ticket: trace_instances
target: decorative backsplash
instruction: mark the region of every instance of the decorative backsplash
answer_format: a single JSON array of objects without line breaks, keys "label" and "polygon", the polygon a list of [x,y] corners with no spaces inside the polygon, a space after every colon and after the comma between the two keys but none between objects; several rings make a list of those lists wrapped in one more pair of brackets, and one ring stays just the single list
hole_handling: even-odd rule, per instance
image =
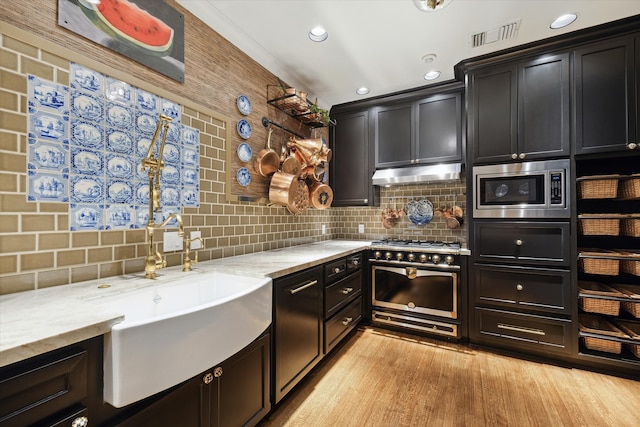
[{"label": "decorative backsplash", "polygon": [[[179,213],[181,207],[199,207],[199,130],[181,123],[181,105],[73,62],[70,66],[69,86],[57,84],[28,74],[28,200],[36,202],[68,202],[70,206],[69,227],[71,231],[143,228],[148,223],[149,183],[147,172],[140,167],[140,162],[146,155],[152,142],[160,113],[171,118],[162,157],[165,165],[161,175],[161,200],[162,210],[155,219],[161,222],[173,213]],[[154,150],[156,156],[160,144],[156,143]],[[158,141],[164,136],[160,130]]]}]

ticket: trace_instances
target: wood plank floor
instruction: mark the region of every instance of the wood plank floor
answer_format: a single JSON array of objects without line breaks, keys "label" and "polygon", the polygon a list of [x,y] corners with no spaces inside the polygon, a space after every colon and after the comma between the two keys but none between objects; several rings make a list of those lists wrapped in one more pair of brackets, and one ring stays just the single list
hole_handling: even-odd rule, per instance
[{"label": "wood plank floor", "polygon": [[265,427],[285,426],[298,427],[477,426],[589,426],[640,427],[640,382],[591,372],[522,360],[450,343],[369,327],[361,327],[348,342],[331,355],[296,388],[260,426]]}]

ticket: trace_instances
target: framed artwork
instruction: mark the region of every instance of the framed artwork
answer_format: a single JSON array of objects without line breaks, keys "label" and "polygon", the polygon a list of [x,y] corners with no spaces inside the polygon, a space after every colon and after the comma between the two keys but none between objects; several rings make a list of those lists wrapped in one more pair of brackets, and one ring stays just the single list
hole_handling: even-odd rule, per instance
[{"label": "framed artwork", "polygon": [[155,0],[58,0],[58,24],[86,38],[113,50],[179,82],[184,82],[184,16],[163,1]]}]

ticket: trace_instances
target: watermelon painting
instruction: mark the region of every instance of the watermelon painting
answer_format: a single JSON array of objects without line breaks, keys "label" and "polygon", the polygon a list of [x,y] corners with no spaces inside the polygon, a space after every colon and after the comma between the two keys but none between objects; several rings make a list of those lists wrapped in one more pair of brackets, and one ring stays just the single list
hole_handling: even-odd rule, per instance
[{"label": "watermelon painting", "polygon": [[184,81],[184,27],[183,16],[163,1],[155,0],[59,0],[59,24],[73,31],[179,81]]}]

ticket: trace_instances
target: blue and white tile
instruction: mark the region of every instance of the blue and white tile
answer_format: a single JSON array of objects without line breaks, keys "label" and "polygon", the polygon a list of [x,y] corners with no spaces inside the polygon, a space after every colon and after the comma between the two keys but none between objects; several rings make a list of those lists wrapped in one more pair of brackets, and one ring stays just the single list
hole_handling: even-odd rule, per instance
[{"label": "blue and white tile", "polygon": [[171,142],[180,143],[181,139],[181,125],[173,122],[169,122],[171,123],[168,123],[168,129],[167,136],[166,140]]},{"label": "blue and white tile", "polygon": [[199,184],[199,167],[187,166],[182,167],[182,184],[187,185],[193,186]]},{"label": "blue and white tile", "polygon": [[105,96],[107,100],[118,103],[126,107],[132,108],[134,102],[135,90],[133,86],[123,81],[108,76],[106,77],[105,92]]},{"label": "blue and white tile", "polygon": [[166,163],[176,165],[180,165],[180,150],[178,146],[172,143],[166,142],[163,152],[162,160]]},{"label": "blue and white tile", "polygon": [[199,207],[200,203],[199,202],[199,192],[197,186],[192,186],[184,185],[181,192],[182,198],[182,207]]},{"label": "blue and white tile", "polygon": [[134,116],[133,109],[113,102],[106,102],[106,124],[115,128],[126,131],[131,131],[133,127]]},{"label": "blue and white tile", "polygon": [[199,145],[200,137],[198,129],[183,125],[182,128],[182,141],[184,146],[193,146],[197,148]]},{"label": "blue and white tile", "polygon": [[106,173],[107,177],[119,179],[126,179],[131,180],[134,173],[135,164],[134,163],[134,159],[130,156],[121,155],[121,154],[108,153],[106,156]]},{"label": "blue and white tile", "polygon": [[29,138],[32,139],[39,138],[43,140],[61,142],[68,141],[68,132],[69,126],[68,117],[49,112],[37,111],[34,113],[29,115]]},{"label": "blue and white tile", "polygon": [[179,168],[171,164],[166,164],[161,173],[160,177],[160,181],[162,185],[174,185],[180,183],[180,172]]},{"label": "blue and white tile", "polygon": [[136,92],[135,107],[138,111],[155,116],[159,115],[160,107],[160,98],[156,95],[139,88],[136,88]]},{"label": "blue and white tile", "polygon": [[105,146],[104,132],[104,128],[100,125],[94,122],[76,119],[77,118],[72,118],[71,125],[71,144],[86,148],[101,149]]},{"label": "blue and white tile", "polygon": [[148,175],[149,169],[145,169],[143,168],[141,163],[142,159],[136,157],[134,160],[134,179],[138,181],[143,181],[148,183]]},{"label": "blue and white tile", "polygon": [[29,160],[28,165],[28,169],[38,171],[45,170],[51,172],[56,172],[60,173],[64,172],[68,172],[69,163],[68,154],[68,147],[57,143],[49,143],[38,140],[34,140],[33,144],[30,140],[28,147],[28,156]]},{"label": "blue and white tile", "polygon": [[129,131],[125,131],[108,127],[106,130],[106,149],[109,151],[131,155],[135,154],[134,153],[133,148],[133,133]]},{"label": "blue and white tile", "polygon": [[136,216],[136,211],[132,205],[121,205],[107,205],[105,208],[105,229],[128,229],[135,228]]},{"label": "blue and white tile", "polygon": [[136,132],[147,135],[153,136],[157,127],[158,121],[156,117],[145,112],[138,111],[136,114],[135,122],[135,128]]},{"label": "blue and white tile", "polygon": [[48,110],[63,115],[69,113],[69,87],[44,80],[32,75],[28,75],[28,96],[29,112],[31,113],[37,110]]},{"label": "blue and white tile", "polygon": [[68,183],[69,179],[68,174],[61,174],[42,172],[30,171],[28,173],[28,193],[27,198],[29,201],[50,202],[69,202],[68,189]]},{"label": "blue and white tile", "polygon": [[71,177],[70,190],[70,199],[72,203],[96,204],[103,203],[105,199],[104,188],[104,182],[103,178],[97,176],[83,175],[75,175]]},{"label": "blue and white tile", "polygon": [[199,164],[199,155],[198,150],[190,147],[184,146],[182,152],[182,164],[186,167],[197,167]]},{"label": "blue and white tile", "polygon": [[[135,142],[135,155],[140,161],[146,157],[152,142],[151,137],[146,136],[142,135],[141,137],[139,134]],[[157,151],[158,147],[157,144],[153,147],[152,154],[157,157]]]},{"label": "blue and white tile", "polygon": [[76,116],[84,119],[93,121],[101,124],[104,120],[104,98],[85,93],[74,89],[71,93],[71,113]]},{"label": "blue and white tile", "polygon": [[70,212],[69,219],[71,231],[79,231],[100,230],[104,229],[104,209],[102,205],[98,205],[76,204],[74,203],[70,205]]},{"label": "blue and white tile", "polygon": [[[180,207],[163,206],[162,211],[156,221],[163,222],[168,219],[171,215],[176,214],[180,214]],[[178,223],[175,218],[167,223],[166,227],[178,227]]]},{"label": "blue and white tile", "polygon": [[71,172],[74,174],[81,175],[102,176],[103,174],[104,160],[104,155],[102,151],[93,150],[76,147],[71,147]]},{"label": "blue and white tile", "polygon": [[167,185],[161,188],[161,196],[160,198],[161,202],[161,206],[173,206],[175,207],[180,206],[181,201],[180,194],[180,190],[179,186],[173,185]]},{"label": "blue and white tile", "polygon": [[71,61],[70,68],[70,85],[72,89],[81,90],[90,93],[96,94],[101,97],[104,96],[104,75],[96,71]]},{"label": "blue and white tile", "polygon": [[149,202],[150,191],[148,182],[138,181],[134,181],[135,195],[134,204],[138,206],[148,206]]},{"label": "blue and white tile", "polygon": [[[133,228],[145,228],[149,218],[149,210],[148,206],[136,206],[135,209]],[[160,213],[154,213],[154,221],[159,221],[157,220],[162,217]]]},{"label": "blue and white tile", "polygon": [[160,101],[160,112],[166,116],[172,119],[172,122],[177,123],[181,123],[181,105],[172,101],[167,99],[161,98]]},{"label": "blue and white tile", "polygon": [[129,181],[114,179],[107,179],[106,193],[106,197],[107,203],[131,204],[134,202],[133,195],[133,182]]}]

